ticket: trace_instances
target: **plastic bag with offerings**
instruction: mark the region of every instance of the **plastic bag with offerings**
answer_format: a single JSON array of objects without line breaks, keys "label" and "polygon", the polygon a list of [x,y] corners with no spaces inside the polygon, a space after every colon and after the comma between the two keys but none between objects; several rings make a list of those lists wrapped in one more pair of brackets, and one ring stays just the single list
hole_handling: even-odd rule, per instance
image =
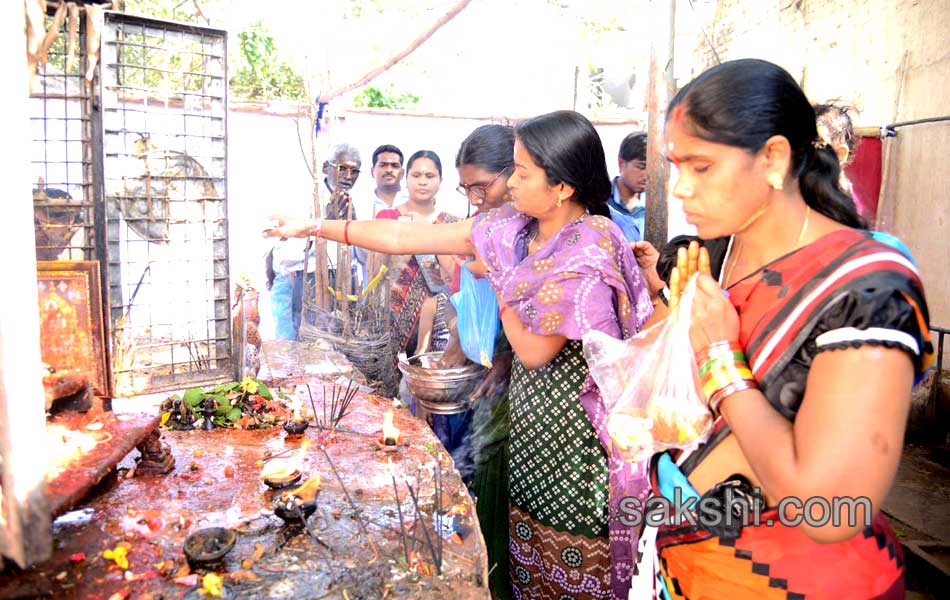
[{"label": "plastic bag with offerings", "polygon": [[626,460],[636,462],[648,459],[653,453],[673,448],[692,449],[706,440],[711,432],[713,417],[706,405],[689,335],[690,315],[696,284],[696,277],[690,280],[677,306],[666,319],[626,340],[618,340],[595,330],[583,336],[584,352],[592,377],[599,387],[608,414],[607,425],[609,435]]},{"label": "plastic bag with offerings", "polygon": [[459,292],[451,296],[451,300],[457,312],[457,326],[459,338],[463,352],[473,362],[491,369],[495,342],[499,328],[498,314],[499,308],[496,296],[488,279],[477,279],[469,270],[467,264],[462,266]]}]

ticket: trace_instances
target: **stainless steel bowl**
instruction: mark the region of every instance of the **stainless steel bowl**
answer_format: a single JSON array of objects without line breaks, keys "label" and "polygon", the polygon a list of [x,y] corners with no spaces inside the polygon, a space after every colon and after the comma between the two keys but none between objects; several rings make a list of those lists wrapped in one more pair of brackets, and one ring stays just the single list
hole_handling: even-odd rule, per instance
[{"label": "stainless steel bowl", "polygon": [[488,371],[485,367],[471,363],[456,368],[440,369],[435,366],[443,352],[429,352],[409,358],[408,364],[400,361],[397,366],[402,373],[410,390],[419,402],[432,413],[454,413],[466,410],[469,406],[469,396]]}]

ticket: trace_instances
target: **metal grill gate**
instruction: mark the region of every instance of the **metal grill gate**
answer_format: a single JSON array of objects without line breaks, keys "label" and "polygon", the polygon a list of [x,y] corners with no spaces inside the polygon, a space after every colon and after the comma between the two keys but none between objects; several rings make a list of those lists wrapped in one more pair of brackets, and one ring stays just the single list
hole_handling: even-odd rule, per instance
[{"label": "metal grill gate", "polygon": [[[32,81],[29,104],[31,140],[30,156],[32,168],[31,179],[34,183],[33,196],[36,254],[37,260],[99,260],[100,254],[95,237],[95,196],[93,188],[92,107],[92,87],[87,85],[84,78],[87,68],[86,43],[86,20],[79,19],[78,45],[71,58],[67,61],[67,22],[62,23],[57,37],[49,52],[46,65],[40,67]],[[50,27],[54,19],[47,15],[45,27]]]},{"label": "metal grill gate", "polygon": [[230,333],[226,167],[227,51],[225,31],[107,12],[102,39],[101,94],[102,156],[107,274],[112,340],[112,370],[116,396],[158,391],[233,379],[236,373]]}]

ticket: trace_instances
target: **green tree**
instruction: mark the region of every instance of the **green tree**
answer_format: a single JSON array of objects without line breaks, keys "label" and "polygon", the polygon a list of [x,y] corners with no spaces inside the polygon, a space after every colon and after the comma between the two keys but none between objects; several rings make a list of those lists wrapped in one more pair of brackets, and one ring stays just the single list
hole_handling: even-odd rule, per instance
[{"label": "green tree", "polygon": [[280,58],[273,37],[259,21],[238,34],[240,55],[236,67],[232,65],[232,76],[229,83],[231,94],[238,97],[260,100],[285,99],[301,101],[306,100],[304,79],[292,66]]},{"label": "green tree", "polygon": [[[240,98],[259,100],[285,99],[298,101],[306,99],[303,77],[298,70],[280,56],[274,38],[261,22],[257,21],[239,33],[229,58],[230,95]],[[167,0],[125,0],[125,12],[169,20],[183,21],[200,25],[222,26],[225,12],[229,5],[228,0],[209,0],[174,2]],[[156,87],[156,82],[144,82],[151,87]],[[170,64],[170,68],[179,68],[178,64]],[[130,72],[128,77],[136,77],[135,72]],[[140,57],[147,63],[150,57]]]},{"label": "green tree", "polygon": [[389,86],[382,87],[368,86],[364,87],[353,99],[353,105],[357,107],[385,108],[390,109],[403,109],[415,106],[419,101],[419,96],[408,92],[397,92],[394,84],[390,83]]},{"label": "green tree", "polygon": [[127,13],[202,25],[215,25],[217,15],[222,15],[225,8],[226,0],[186,0],[182,1],[162,0],[121,0],[120,4],[124,6],[123,10]]}]

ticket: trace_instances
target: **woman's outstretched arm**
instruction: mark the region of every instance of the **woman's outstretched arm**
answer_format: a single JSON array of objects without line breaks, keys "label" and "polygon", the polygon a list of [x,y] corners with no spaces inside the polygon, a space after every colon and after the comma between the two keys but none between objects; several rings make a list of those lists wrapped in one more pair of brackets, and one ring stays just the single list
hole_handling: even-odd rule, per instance
[{"label": "woman's outstretched arm", "polygon": [[281,238],[317,236],[337,242],[347,242],[351,245],[388,254],[446,254],[473,255],[475,251],[471,238],[473,218],[455,223],[439,224],[385,220],[359,220],[355,221],[296,219],[275,216],[275,226],[264,231],[264,236]]}]

